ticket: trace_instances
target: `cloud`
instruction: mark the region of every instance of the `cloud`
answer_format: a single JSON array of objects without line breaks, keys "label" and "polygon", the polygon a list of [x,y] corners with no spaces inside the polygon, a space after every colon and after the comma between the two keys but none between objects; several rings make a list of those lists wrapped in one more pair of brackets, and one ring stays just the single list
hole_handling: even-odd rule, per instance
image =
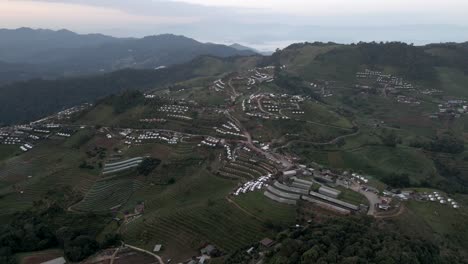
[{"label": "cloud", "polygon": [[122,9],[104,5],[92,5],[85,3],[86,1],[69,1],[65,3],[61,1],[10,1],[0,0],[0,24],[4,27],[18,27],[25,26],[49,28],[68,28],[78,30],[91,30],[95,28],[119,27],[131,25],[134,27],[143,26],[150,26],[173,25],[192,23],[199,21],[198,16],[179,16],[159,14],[139,14],[136,12],[128,12]]},{"label": "cloud", "polygon": [[118,36],[132,36],[136,37],[164,33],[183,34],[203,41],[222,42],[239,42],[267,46],[277,43],[293,42],[297,40],[351,42],[362,40],[401,40],[418,43],[437,41],[459,41],[468,34],[468,18],[465,13],[468,8],[468,1],[460,0],[295,0],[107,0],[0,0],[0,26],[9,28],[22,26],[50,28],[65,28],[83,33],[98,32]]},{"label": "cloud", "polygon": [[464,14],[468,6],[468,2],[464,0],[446,0],[442,1],[438,0],[374,0],[286,0],[257,0],[253,1],[249,0],[173,0],[171,1],[209,6],[242,8],[252,10],[262,10],[267,12],[286,13],[298,15],[313,16],[322,16],[342,14],[369,14],[370,12],[383,13],[401,12],[406,13],[436,13]]}]

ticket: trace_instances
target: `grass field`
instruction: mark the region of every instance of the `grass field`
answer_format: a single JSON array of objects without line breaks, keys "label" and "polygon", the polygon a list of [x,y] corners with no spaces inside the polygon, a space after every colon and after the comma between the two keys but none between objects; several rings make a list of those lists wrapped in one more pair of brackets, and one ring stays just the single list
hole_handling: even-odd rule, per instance
[{"label": "grass field", "polygon": [[344,163],[344,168],[349,168],[358,171],[362,171],[371,174],[377,178],[392,173],[408,173],[411,178],[416,182],[422,180],[427,176],[435,174],[435,169],[432,160],[428,159],[420,150],[402,147],[398,147],[394,148],[382,146],[369,146],[349,152],[349,151],[344,152],[342,156]]},{"label": "grass field", "polygon": [[468,97],[468,90],[466,89],[466,85],[468,82],[468,76],[459,70],[450,68],[438,68],[437,70],[439,78],[441,82],[441,89],[448,94],[455,96],[464,97]]},{"label": "grass field", "polygon": [[16,154],[20,153],[20,151],[19,146],[15,145],[0,145],[0,162],[14,156]]},{"label": "grass field", "polygon": [[438,243],[442,241],[448,241],[452,246],[456,246],[464,251],[465,256],[468,256],[468,229],[466,229],[466,220],[468,216],[468,211],[466,206],[456,210],[449,206],[436,203],[411,201],[406,204],[408,209],[404,214],[397,219],[397,223],[399,223],[403,230],[411,234],[425,237]]},{"label": "grass field", "polygon": [[240,206],[245,210],[259,218],[265,221],[270,221],[275,224],[283,225],[288,224],[293,224],[295,221],[295,217],[296,213],[294,207],[278,203],[271,200],[264,196],[262,192],[258,191],[256,192],[251,192],[235,197],[233,200]]},{"label": "grass field", "polygon": [[31,206],[33,202],[39,200],[47,191],[59,188],[66,185],[71,186],[78,191],[85,191],[92,186],[98,175],[95,171],[89,170],[83,170],[78,167],[83,156],[80,151],[62,147],[59,142],[56,144],[40,145],[29,152],[17,157],[11,159],[4,163],[0,169],[0,206],[6,208],[0,214],[10,214],[20,210],[23,210]]},{"label": "grass field", "polygon": [[297,120],[277,121],[279,120],[251,120],[246,125],[251,132],[254,138],[263,141],[268,141],[285,136],[290,139],[295,139],[314,142],[326,142],[344,134],[349,134],[350,130],[345,130],[338,128],[323,126],[319,124],[308,123],[303,121]]},{"label": "grass field", "polygon": [[338,198],[339,199],[352,204],[357,205],[363,204],[365,205],[369,205],[369,202],[365,196],[359,193],[345,188],[340,186],[339,185],[337,189],[341,191],[341,192]]},{"label": "grass field", "polygon": [[349,129],[352,128],[351,122],[347,119],[334,112],[334,111],[322,104],[317,103],[313,102],[306,102],[303,106],[303,110],[305,111],[304,120],[316,122],[325,124]]}]

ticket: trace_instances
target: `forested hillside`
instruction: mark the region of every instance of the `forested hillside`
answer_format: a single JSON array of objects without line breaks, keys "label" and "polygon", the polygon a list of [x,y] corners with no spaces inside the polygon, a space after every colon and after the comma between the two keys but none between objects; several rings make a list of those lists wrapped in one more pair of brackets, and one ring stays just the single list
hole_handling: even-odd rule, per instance
[{"label": "forested hillside", "polygon": [[[257,54],[250,50],[240,50],[229,46],[209,43],[202,43],[190,38],[168,34],[138,38],[116,38],[98,34],[80,35],[67,30],[54,31],[50,30],[35,30],[27,28],[23,28],[15,30],[0,30],[0,61],[7,62],[0,65],[0,73],[12,73],[10,74],[0,74],[0,85],[3,83],[34,78],[49,78],[72,77],[93,74],[100,74],[127,68],[140,69],[153,69],[158,67],[167,66],[189,62],[199,56],[208,55],[223,57],[242,55],[252,55]],[[18,74],[16,64],[25,65]]]},{"label": "forested hillside", "polygon": [[224,59],[208,56],[198,58],[188,63],[158,70],[140,70],[128,69],[91,77],[81,77],[56,80],[43,80],[37,79],[6,85],[0,87],[0,124],[18,123],[31,121],[71,106],[86,102],[93,102],[102,97],[128,90],[142,90],[159,89],[175,83],[197,77],[212,76],[241,66],[245,63],[251,63],[256,64],[260,57],[236,57]]}]

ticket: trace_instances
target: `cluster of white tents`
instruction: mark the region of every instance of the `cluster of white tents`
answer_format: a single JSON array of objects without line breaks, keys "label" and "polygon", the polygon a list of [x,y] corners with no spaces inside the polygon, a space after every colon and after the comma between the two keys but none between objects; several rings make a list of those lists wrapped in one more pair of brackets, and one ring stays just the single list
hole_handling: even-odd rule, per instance
[{"label": "cluster of white tents", "polygon": [[243,186],[239,187],[233,194],[236,196],[257,190],[259,190],[263,187],[268,187],[267,181],[270,180],[272,175],[270,174],[266,175],[268,176],[262,176],[257,179],[258,180],[250,181],[246,182]]},{"label": "cluster of white tents", "polygon": [[231,149],[229,145],[224,145],[225,149],[226,149],[227,157],[229,160],[233,160],[232,150]]},{"label": "cluster of white tents", "polygon": [[438,201],[441,204],[446,204],[451,205],[454,209],[458,209],[459,207],[458,203],[453,199],[451,198],[446,198],[438,192],[433,192],[433,193],[428,195],[427,197],[430,201],[434,202]]},{"label": "cluster of white tents", "polygon": [[58,124],[50,123],[51,124],[46,124],[45,127],[48,128],[59,128],[62,126]]},{"label": "cluster of white tents", "polygon": [[240,132],[240,130],[233,122],[229,121],[226,123],[228,123],[230,127],[238,132]]},{"label": "cluster of white tents", "polygon": [[6,137],[3,142],[3,144],[8,145],[14,145],[19,144],[21,143],[21,139],[17,137]]},{"label": "cluster of white tents", "polygon": [[225,135],[230,135],[234,136],[245,137],[243,134],[235,132],[223,130],[216,127],[214,127],[215,131],[218,133]]},{"label": "cluster of white tents", "polygon": [[279,110],[278,105],[265,105],[265,106],[269,112],[279,112]]},{"label": "cluster of white tents", "polygon": [[145,119],[140,119],[140,122],[149,123],[163,123],[167,121],[166,119],[158,118],[149,118]]},{"label": "cluster of white tents", "polygon": [[179,142],[180,138],[177,136],[168,137],[160,135],[160,133],[148,131],[142,134],[141,134],[136,137],[126,135],[126,139],[128,139],[123,143],[130,145],[133,143],[141,143],[145,140],[160,140],[172,145],[176,144]]},{"label": "cluster of white tents", "polygon": [[293,95],[290,99],[289,101],[292,103],[297,103],[305,101],[305,98],[300,95]]},{"label": "cluster of white tents", "polygon": [[366,183],[368,183],[368,179],[363,176],[359,175],[355,173],[352,173],[351,175],[353,179]]},{"label": "cluster of white tents", "polygon": [[256,68],[254,71],[254,75],[250,78],[248,79],[253,79],[258,81],[261,82],[265,82],[263,81],[269,82],[273,81],[273,77],[271,75],[260,73]]},{"label": "cluster of white tents", "polygon": [[149,132],[146,132],[138,136],[138,139],[146,139],[144,140],[151,139],[160,139],[159,133],[153,132],[147,131]]},{"label": "cluster of white tents", "polygon": [[33,146],[27,143],[22,146],[20,146],[20,149],[25,152],[26,152],[33,148]]},{"label": "cluster of white tents", "polygon": [[216,138],[212,137],[209,137],[205,138],[205,139],[201,141],[201,144],[212,147],[216,147],[220,140]]},{"label": "cluster of white tents", "polygon": [[[242,104],[242,109],[244,113],[246,110],[245,99],[243,99]],[[250,104],[250,99],[249,102]]]},{"label": "cluster of white tents", "polygon": [[245,114],[252,117],[259,117],[265,119],[270,119],[270,117],[266,114],[260,112],[254,113],[249,113],[251,112]]},{"label": "cluster of white tents", "polygon": [[160,112],[166,112],[179,113],[183,114],[187,112],[190,109],[186,106],[176,105],[163,105],[165,106],[161,106],[159,109]]},{"label": "cluster of white tents", "polygon": [[[135,137],[131,136],[128,134],[125,136],[126,140],[124,142],[125,144],[130,145],[132,144],[132,141],[136,143],[142,142],[140,141],[142,140],[137,140]],[[123,135],[121,134],[126,134],[122,132],[119,134]]]},{"label": "cluster of white tents", "polygon": [[51,132],[49,130],[39,129],[34,129],[34,132],[47,134]]},{"label": "cluster of white tents", "polygon": [[215,83],[214,81],[215,89],[219,91],[220,90],[224,90],[225,88],[225,83],[221,81],[223,80],[219,79],[215,81]]},{"label": "cluster of white tents", "polygon": [[57,117],[59,118],[68,117],[73,114],[83,110],[93,105],[89,103],[86,103],[81,105],[72,107],[73,108],[66,109],[57,113]]},{"label": "cluster of white tents", "polygon": [[192,120],[192,118],[187,116],[179,115],[171,114],[169,114],[166,116],[180,119],[188,120]]},{"label": "cluster of white tents", "polygon": [[247,85],[250,86],[254,85],[256,83],[255,79],[254,79],[250,77],[249,76]]},{"label": "cluster of white tents", "polygon": [[39,140],[40,138],[38,136],[30,134],[29,137],[30,138],[34,139],[35,140]]},{"label": "cluster of white tents", "polygon": [[71,134],[67,133],[58,132],[58,133],[55,134],[62,137],[71,137]]}]

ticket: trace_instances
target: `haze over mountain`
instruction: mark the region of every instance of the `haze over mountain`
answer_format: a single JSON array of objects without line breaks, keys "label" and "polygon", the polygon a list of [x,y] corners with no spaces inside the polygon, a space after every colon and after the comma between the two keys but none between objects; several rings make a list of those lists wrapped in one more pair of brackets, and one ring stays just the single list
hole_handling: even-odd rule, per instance
[{"label": "haze over mountain", "polygon": [[82,35],[66,30],[57,31],[40,29],[21,28],[14,30],[0,29],[0,61],[5,62],[0,65],[0,84],[5,82],[35,78],[48,78],[101,73],[127,68],[149,69],[187,62],[201,55],[210,55],[224,57],[256,54],[251,50],[241,50],[222,45],[207,43],[202,43],[190,38],[168,34],[138,38],[116,38],[99,34],[92,34]]},{"label": "haze over mountain", "polygon": [[[80,33],[99,32],[114,36],[127,37],[140,37],[168,32],[192,37],[199,40],[230,44],[235,43],[250,46],[262,51],[285,47],[292,43],[306,41],[314,41],[348,43],[363,41],[402,41],[410,43],[423,44],[452,41],[461,42],[468,33],[468,23],[466,19],[467,2],[459,0],[413,0],[409,1],[337,0],[324,1],[294,0],[287,1],[279,0],[247,1],[219,0],[146,0],[131,1],[123,0],[54,0],[12,1],[0,0],[0,23],[1,27],[14,28],[25,26],[59,29],[66,28]],[[28,16],[17,16],[12,14],[28,14]]]}]

